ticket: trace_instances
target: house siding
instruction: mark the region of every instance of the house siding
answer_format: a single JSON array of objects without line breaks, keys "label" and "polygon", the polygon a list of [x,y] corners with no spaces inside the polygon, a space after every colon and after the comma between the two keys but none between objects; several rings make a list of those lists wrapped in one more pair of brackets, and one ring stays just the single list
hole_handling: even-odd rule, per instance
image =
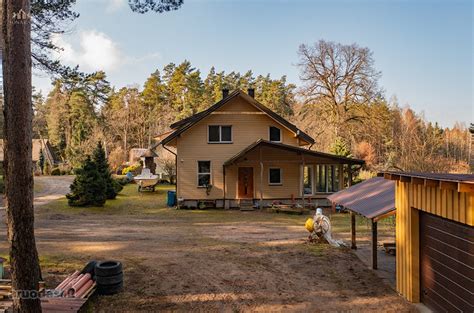
[{"label": "house siding", "polygon": [[[177,190],[178,198],[187,199],[224,199],[224,186],[223,163],[259,139],[269,139],[269,126],[274,126],[282,129],[282,143],[290,145],[298,146],[298,140],[293,133],[239,97],[233,99],[220,108],[180,135],[176,142],[178,165],[178,186]],[[264,197],[289,197],[293,193],[297,196],[299,188],[298,180],[300,167],[296,164],[282,164],[283,174],[283,186],[268,186],[268,181],[264,181]],[[233,143],[225,144],[208,143],[208,125],[232,125]],[[197,165],[199,160],[211,160],[211,183],[213,187],[209,195],[206,194],[206,189],[197,187]],[[235,199],[237,194],[237,166],[232,166],[226,169],[226,199]],[[259,198],[260,170],[258,164],[254,164],[254,197]],[[265,163],[264,179],[267,179],[269,165]],[[245,166],[243,162],[240,166]]]},{"label": "house siding", "polygon": [[398,292],[412,302],[420,302],[420,292],[419,217],[419,212],[422,211],[460,223],[474,226],[474,193],[459,192],[456,190],[448,190],[437,187],[430,187],[408,182],[397,181],[396,185],[395,204],[397,210],[396,221],[396,244],[397,248],[396,261],[396,274],[397,280],[396,287]]}]

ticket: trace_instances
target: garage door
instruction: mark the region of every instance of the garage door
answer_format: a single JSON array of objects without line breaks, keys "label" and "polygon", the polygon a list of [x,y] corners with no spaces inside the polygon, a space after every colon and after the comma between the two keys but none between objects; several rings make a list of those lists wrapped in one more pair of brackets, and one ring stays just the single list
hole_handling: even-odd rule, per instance
[{"label": "garage door", "polygon": [[435,312],[474,312],[474,227],[458,223],[429,214],[420,212],[420,247],[421,301]]}]

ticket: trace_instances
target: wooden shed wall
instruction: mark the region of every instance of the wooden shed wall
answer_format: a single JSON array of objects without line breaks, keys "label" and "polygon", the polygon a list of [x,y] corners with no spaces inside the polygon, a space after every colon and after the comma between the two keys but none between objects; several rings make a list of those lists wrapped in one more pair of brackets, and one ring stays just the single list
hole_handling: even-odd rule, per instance
[{"label": "wooden shed wall", "polygon": [[409,301],[416,302],[420,302],[420,281],[419,258],[419,210],[472,226],[474,226],[474,193],[458,192],[457,190],[441,189],[438,187],[428,187],[421,184],[414,184],[410,182],[397,181],[396,186],[395,205],[397,209],[396,222],[396,243],[397,247],[396,264],[397,291],[406,297]]}]

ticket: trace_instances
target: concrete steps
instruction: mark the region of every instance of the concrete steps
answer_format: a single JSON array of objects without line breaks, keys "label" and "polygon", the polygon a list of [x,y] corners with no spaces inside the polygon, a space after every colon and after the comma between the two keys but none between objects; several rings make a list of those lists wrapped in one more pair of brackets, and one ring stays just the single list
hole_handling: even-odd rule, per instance
[{"label": "concrete steps", "polygon": [[254,206],[253,199],[239,199],[239,205],[240,211],[253,211],[255,210]]}]

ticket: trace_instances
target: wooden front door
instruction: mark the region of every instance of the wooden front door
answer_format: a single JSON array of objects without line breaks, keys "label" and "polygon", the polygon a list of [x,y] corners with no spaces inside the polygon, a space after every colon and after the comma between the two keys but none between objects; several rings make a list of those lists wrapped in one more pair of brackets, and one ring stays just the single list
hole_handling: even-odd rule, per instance
[{"label": "wooden front door", "polygon": [[251,167],[239,167],[238,170],[238,198],[243,199],[248,198],[252,198],[254,197],[253,192],[254,187],[253,184],[253,168]]}]

